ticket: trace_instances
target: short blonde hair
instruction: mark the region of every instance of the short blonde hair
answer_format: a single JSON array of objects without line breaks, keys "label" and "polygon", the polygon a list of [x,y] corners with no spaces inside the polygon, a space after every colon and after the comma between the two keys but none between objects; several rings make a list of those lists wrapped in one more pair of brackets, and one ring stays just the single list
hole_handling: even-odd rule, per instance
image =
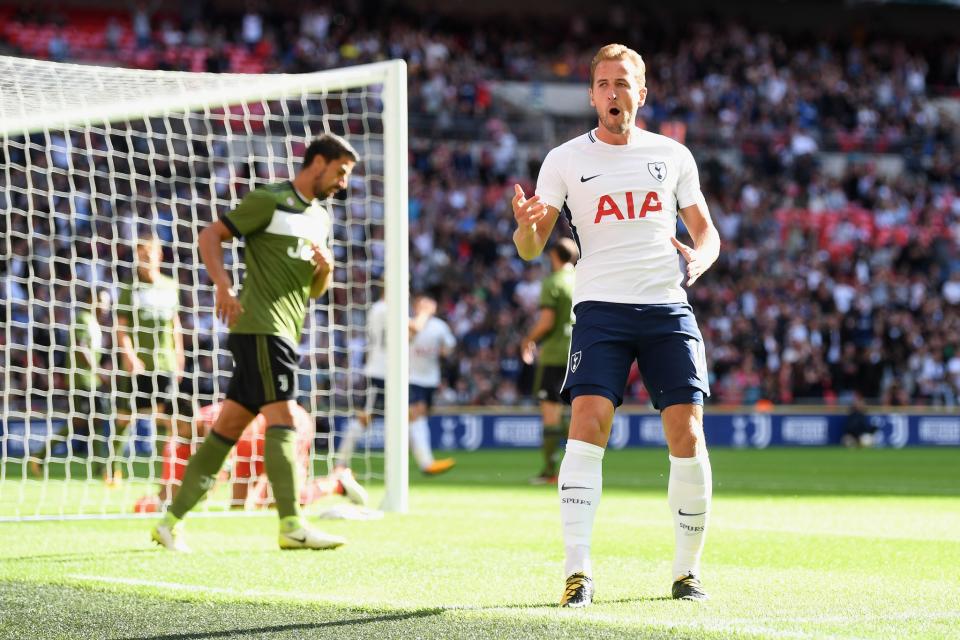
[{"label": "short blonde hair", "polygon": [[612,60],[626,60],[633,64],[637,70],[637,79],[641,88],[645,87],[645,64],[641,56],[637,52],[623,44],[608,44],[600,49],[592,59],[590,69],[590,86],[593,87],[595,70],[598,64],[603,61]]}]

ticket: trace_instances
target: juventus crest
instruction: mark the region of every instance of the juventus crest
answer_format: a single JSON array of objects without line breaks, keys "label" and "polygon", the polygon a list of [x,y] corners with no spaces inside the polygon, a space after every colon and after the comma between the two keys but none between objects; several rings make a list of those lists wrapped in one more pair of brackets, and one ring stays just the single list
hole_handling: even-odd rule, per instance
[{"label": "juventus crest", "polygon": [[657,180],[662,183],[666,179],[667,170],[666,163],[662,161],[654,162],[648,163],[648,169],[651,175]]}]

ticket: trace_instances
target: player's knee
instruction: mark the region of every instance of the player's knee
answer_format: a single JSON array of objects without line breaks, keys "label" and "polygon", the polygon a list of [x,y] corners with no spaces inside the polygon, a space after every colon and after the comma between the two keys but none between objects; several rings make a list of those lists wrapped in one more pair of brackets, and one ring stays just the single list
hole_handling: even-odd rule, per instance
[{"label": "player's knee", "polygon": [[295,401],[280,401],[268,404],[260,408],[260,413],[266,418],[268,426],[278,425],[293,426],[297,424],[296,419],[298,412],[298,406]]},{"label": "player's knee", "polygon": [[614,412],[613,404],[608,398],[600,396],[579,396],[574,398],[569,435],[570,439],[579,440],[601,446],[605,446],[611,428]]},{"label": "player's knee", "polygon": [[705,444],[702,443],[702,438],[692,429],[675,429],[674,431],[666,430],[665,434],[670,454],[676,457],[692,457],[696,456],[701,448],[705,449]]},{"label": "player's knee", "polygon": [[706,451],[702,425],[702,407],[698,405],[684,404],[677,404],[665,408],[662,413],[662,417],[665,437],[671,454],[678,457],[692,457]]}]

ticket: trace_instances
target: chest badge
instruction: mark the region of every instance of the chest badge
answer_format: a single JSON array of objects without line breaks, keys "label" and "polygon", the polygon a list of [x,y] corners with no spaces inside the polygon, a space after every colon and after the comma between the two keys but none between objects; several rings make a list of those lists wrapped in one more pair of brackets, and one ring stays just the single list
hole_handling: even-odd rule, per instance
[{"label": "chest badge", "polygon": [[666,179],[667,170],[666,163],[661,161],[659,162],[654,162],[648,163],[648,169],[651,175],[657,180],[662,183]]},{"label": "chest badge", "polygon": [[288,206],[293,207],[295,204],[293,197],[288,197],[286,203],[287,201]]}]

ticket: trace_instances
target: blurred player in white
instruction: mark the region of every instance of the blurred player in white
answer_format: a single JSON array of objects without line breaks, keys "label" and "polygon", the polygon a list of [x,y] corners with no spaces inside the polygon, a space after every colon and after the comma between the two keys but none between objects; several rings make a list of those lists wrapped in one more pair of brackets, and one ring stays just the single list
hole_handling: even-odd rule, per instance
[{"label": "blurred player in white", "polygon": [[[418,467],[424,475],[436,475],[449,470],[456,464],[453,458],[434,460],[427,420],[433,396],[441,380],[441,359],[451,352],[457,341],[447,324],[435,316],[437,306],[436,301],[426,295],[415,296],[413,307],[414,314],[409,323],[410,345],[409,404],[410,436],[411,450]],[[357,438],[370,424],[374,416],[383,414],[386,364],[386,333],[387,311],[385,300],[381,298],[370,309],[367,328],[368,346],[365,373],[369,380],[367,403],[364,411],[351,420],[338,452],[334,472],[340,477],[351,472],[349,468]]]},{"label": "blurred player in white", "polygon": [[413,317],[410,323],[410,352],[409,395],[410,445],[415,460],[421,472],[427,475],[436,475],[450,470],[455,464],[454,458],[434,459],[430,439],[430,433],[427,420],[435,392],[441,381],[441,359],[450,354],[456,344],[456,340],[449,326],[442,320],[436,317],[437,302],[427,294],[416,295],[413,304]]},{"label": "blurred player in white", "polygon": [[[513,238],[520,256],[529,261],[541,253],[561,211],[566,216],[582,254],[576,268],[574,299],[575,322],[562,395],[572,404],[571,428],[558,479],[565,555],[566,584],[560,603],[564,608],[590,605],[594,591],[590,555],[593,522],[602,492],[602,461],[616,407],[620,405],[631,364],[636,360],[653,403],[660,412],[671,461],[667,500],[674,519],[676,548],[672,571],[672,597],[685,600],[707,600],[700,579],[700,564],[712,494],[711,470],[702,426],[703,402],[709,391],[702,336],[687,300],[677,253],[686,261],[686,286],[692,285],[718,258],[721,243],[700,189],[697,167],[689,149],[672,139],[637,128],[636,113],[646,100],[645,65],[639,54],[623,45],[613,44],[601,48],[591,62],[590,101],[598,113],[598,127],[553,149],[543,161],[535,195],[528,199],[517,184],[512,206],[518,227]],[[678,215],[694,241],[691,248],[675,238]]]}]

